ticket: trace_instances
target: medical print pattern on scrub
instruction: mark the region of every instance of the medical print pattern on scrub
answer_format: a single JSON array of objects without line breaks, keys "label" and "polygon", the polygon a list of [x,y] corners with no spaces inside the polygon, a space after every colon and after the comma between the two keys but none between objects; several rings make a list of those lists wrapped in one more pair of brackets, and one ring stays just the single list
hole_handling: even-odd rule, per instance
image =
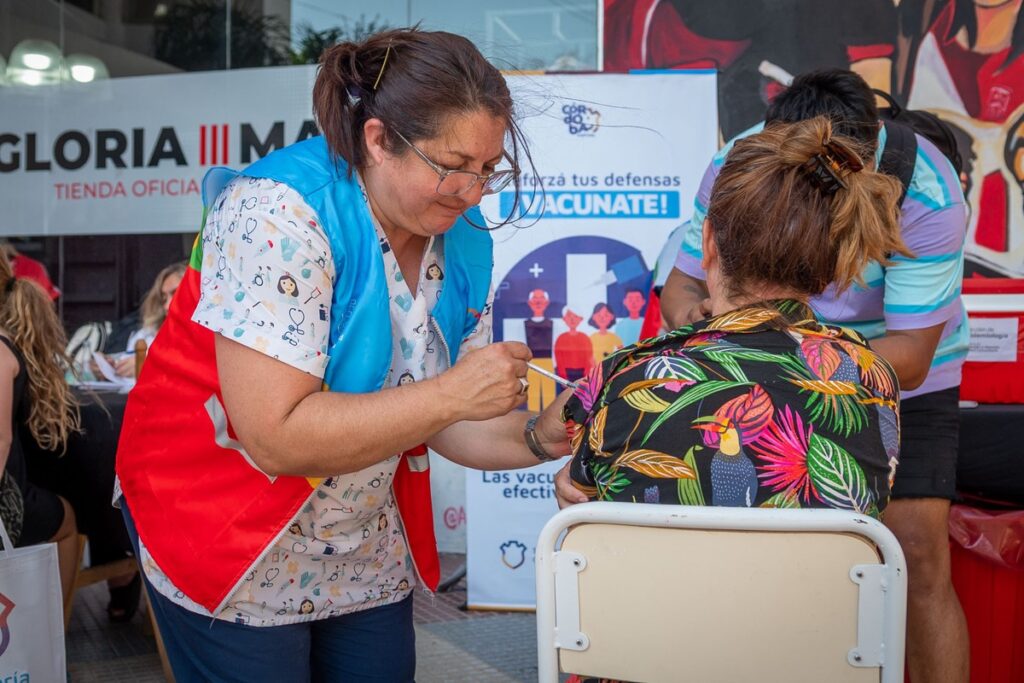
[{"label": "medical print pattern on scrub", "polygon": [[[335,271],[330,248],[313,210],[294,190],[270,180],[239,178],[227,187],[209,214],[204,232],[201,296],[192,320],[218,333],[322,379],[327,362],[331,303]],[[358,472],[325,479],[258,565],[246,575],[217,618],[257,626],[284,625],[349,613],[393,603],[407,596],[417,582],[391,489],[399,455]],[[429,318],[444,281],[443,237],[431,239],[426,246],[415,298],[411,293],[383,232],[375,220],[387,277],[393,335],[392,363],[385,386],[396,386],[433,377],[448,368],[448,360]],[[161,594],[193,612],[210,614],[171,584],[140,543],[141,560],[147,576]],[[491,335],[491,298],[475,330],[460,346],[460,355],[489,343]]]}]

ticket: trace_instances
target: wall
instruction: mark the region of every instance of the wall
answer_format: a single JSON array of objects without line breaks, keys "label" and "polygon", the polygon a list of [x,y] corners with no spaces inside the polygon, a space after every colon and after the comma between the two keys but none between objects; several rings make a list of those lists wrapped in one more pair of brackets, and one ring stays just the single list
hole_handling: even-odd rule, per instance
[{"label": "wall", "polygon": [[956,128],[967,175],[967,196],[972,207],[967,246],[969,272],[1024,277],[1024,50],[1024,16],[1020,0],[716,0],[605,0],[605,70],[709,68],[719,69],[719,113],[723,139],[728,139],[761,119],[769,99],[780,90],[782,76],[825,67],[851,68],[861,74],[872,86],[894,93],[898,101],[914,108],[932,110]]}]

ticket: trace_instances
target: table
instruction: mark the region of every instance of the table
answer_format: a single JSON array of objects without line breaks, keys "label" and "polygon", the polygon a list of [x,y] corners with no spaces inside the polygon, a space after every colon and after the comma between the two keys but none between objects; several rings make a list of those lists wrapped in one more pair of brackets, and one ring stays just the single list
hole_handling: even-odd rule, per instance
[{"label": "table", "polygon": [[112,392],[88,391],[75,388],[74,393],[80,404],[82,432],[70,436],[65,453],[44,450],[35,443],[27,429],[21,429],[29,477],[35,484],[65,497],[75,511],[79,531],[89,537],[90,562],[94,565],[121,559],[131,554],[131,546],[120,511],[112,506],[115,458],[127,395]]}]

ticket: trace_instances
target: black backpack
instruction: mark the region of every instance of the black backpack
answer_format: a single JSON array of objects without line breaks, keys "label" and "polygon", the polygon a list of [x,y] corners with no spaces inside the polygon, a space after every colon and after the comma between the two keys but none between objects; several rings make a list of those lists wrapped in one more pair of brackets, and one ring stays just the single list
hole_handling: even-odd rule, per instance
[{"label": "black backpack", "polygon": [[886,127],[886,143],[878,170],[900,179],[903,189],[900,199],[902,205],[913,175],[917,152],[917,144],[915,133],[924,137],[934,144],[941,153],[951,162],[958,178],[963,170],[963,163],[958,148],[956,138],[950,126],[933,113],[921,110],[911,110],[903,108],[886,92],[875,89],[874,93],[886,101],[888,106],[879,108],[879,114]]}]

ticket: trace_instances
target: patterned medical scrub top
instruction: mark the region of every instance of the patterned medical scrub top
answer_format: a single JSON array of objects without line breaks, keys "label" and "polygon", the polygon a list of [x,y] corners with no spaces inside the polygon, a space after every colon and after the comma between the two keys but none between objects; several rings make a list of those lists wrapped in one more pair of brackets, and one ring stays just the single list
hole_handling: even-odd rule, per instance
[{"label": "patterned medical scrub top", "polygon": [[893,369],[854,331],[819,324],[811,308],[790,300],[742,308],[624,348],[593,369],[564,407],[573,453],[570,469],[571,482],[593,499],[631,502],[752,507],[824,507],[845,509],[878,517],[888,501],[899,449],[899,390]]},{"label": "patterned medical scrub top", "polygon": [[[201,296],[192,320],[218,333],[321,379],[326,368],[332,294],[335,275],[330,247],[313,210],[294,190],[270,180],[241,178],[224,189],[229,199],[209,214],[204,230]],[[282,625],[335,616],[393,603],[407,597],[417,581],[391,490],[399,454],[358,472],[331,477],[322,482],[312,497],[230,598],[218,618],[256,626]],[[444,238],[431,238],[426,245],[415,297],[410,291],[381,227],[374,219],[387,275],[394,350],[386,386],[395,386],[436,376],[448,368],[448,358],[428,320],[444,281]],[[175,588],[140,542],[140,559],[148,579],[163,596],[196,613],[211,614]],[[490,343],[492,294],[475,330],[461,345],[459,356]]]}]

